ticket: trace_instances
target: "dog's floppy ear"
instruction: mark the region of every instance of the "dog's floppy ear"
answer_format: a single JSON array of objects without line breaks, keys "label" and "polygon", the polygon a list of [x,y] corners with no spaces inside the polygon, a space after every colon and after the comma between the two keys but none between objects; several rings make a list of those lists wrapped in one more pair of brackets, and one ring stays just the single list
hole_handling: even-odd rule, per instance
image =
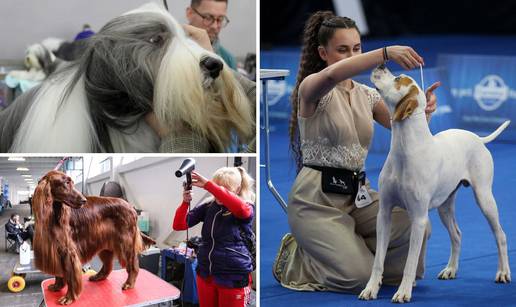
[{"label": "dog's floppy ear", "polygon": [[417,96],[419,94],[419,90],[416,86],[412,85],[409,90],[407,94],[399,101],[395,108],[393,117],[393,121],[400,121],[405,119],[410,116],[414,112],[418,105]]},{"label": "dog's floppy ear", "polygon": [[50,183],[48,179],[48,176],[44,176],[38,183],[38,185],[35,190],[33,199],[33,203],[35,207],[41,206],[50,205],[53,203],[53,198],[52,196]]}]

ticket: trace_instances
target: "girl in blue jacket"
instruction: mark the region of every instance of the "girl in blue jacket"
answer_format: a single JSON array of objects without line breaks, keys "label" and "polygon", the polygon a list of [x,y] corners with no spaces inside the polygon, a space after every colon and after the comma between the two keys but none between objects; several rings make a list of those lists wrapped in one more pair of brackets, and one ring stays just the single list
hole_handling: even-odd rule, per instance
[{"label": "girl in blue jacket", "polygon": [[183,191],[183,202],[176,211],[173,224],[173,230],[185,230],[203,221],[201,234],[202,242],[198,255],[197,285],[200,307],[244,307],[247,303],[250,290],[250,273],[254,270],[249,237],[254,236],[252,229],[252,224],[254,216],[254,198],[253,185],[254,181],[243,167],[222,167],[215,172],[212,179],[208,180],[197,172],[192,172],[192,185],[206,190],[212,194],[212,198],[188,212],[188,205],[192,198],[191,190]]}]

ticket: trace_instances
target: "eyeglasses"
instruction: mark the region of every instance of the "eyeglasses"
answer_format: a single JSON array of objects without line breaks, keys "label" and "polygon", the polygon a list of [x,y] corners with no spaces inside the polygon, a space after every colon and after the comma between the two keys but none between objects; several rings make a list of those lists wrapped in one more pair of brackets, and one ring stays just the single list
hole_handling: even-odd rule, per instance
[{"label": "eyeglasses", "polygon": [[194,8],[192,6],[192,10],[203,19],[203,24],[206,26],[210,26],[215,22],[219,23],[221,27],[225,27],[230,22],[228,18],[226,16],[222,16],[216,17],[212,15],[208,14],[203,14],[198,11]]}]

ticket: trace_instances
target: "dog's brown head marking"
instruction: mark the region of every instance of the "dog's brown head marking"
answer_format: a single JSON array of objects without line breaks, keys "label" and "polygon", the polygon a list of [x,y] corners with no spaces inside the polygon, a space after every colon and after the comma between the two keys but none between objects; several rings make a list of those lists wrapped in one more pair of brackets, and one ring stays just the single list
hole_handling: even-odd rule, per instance
[{"label": "dog's brown head marking", "polygon": [[[400,121],[405,119],[411,115],[415,110],[418,106],[418,102],[417,97],[419,93],[419,90],[416,85],[412,85],[409,90],[407,94],[399,101],[395,108],[393,117],[393,121]],[[403,85],[411,84],[412,80],[406,77],[402,77],[395,82],[397,89]]]},{"label": "dog's brown head marking", "polygon": [[403,76],[397,76],[394,81],[396,90],[400,90],[401,86],[409,86],[413,82],[410,78]]}]

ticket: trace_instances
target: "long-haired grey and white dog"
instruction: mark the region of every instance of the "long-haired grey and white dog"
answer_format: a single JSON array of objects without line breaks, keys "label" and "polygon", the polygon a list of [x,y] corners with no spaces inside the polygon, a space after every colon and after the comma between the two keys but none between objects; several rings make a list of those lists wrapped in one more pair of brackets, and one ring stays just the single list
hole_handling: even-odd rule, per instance
[{"label": "long-haired grey and white dog", "polygon": [[56,58],[52,52],[42,44],[37,43],[28,47],[25,54],[24,63],[26,70],[14,70],[9,72],[9,75],[19,80],[42,81],[51,73],[55,70],[57,66],[56,62]]},{"label": "long-haired grey and white dog", "polygon": [[89,39],[86,51],[79,60],[51,75],[39,86],[23,94],[9,107],[0,114],[0,152],[157,152],[159,145],[159,136],[144,122],[144,115],[154,111],[160,125],[173,133],[180,130],[189,129],[206,139],[215,152],[224,152],[231,144],[232,136],[236,135],[243,141],[250,140],[254,134],[254,112],[243,90],[231,71],[219,56],[202,48],[185,35],[183,28],[167,11],[155,4],[150,3],[111,20],[95,35]]}]

